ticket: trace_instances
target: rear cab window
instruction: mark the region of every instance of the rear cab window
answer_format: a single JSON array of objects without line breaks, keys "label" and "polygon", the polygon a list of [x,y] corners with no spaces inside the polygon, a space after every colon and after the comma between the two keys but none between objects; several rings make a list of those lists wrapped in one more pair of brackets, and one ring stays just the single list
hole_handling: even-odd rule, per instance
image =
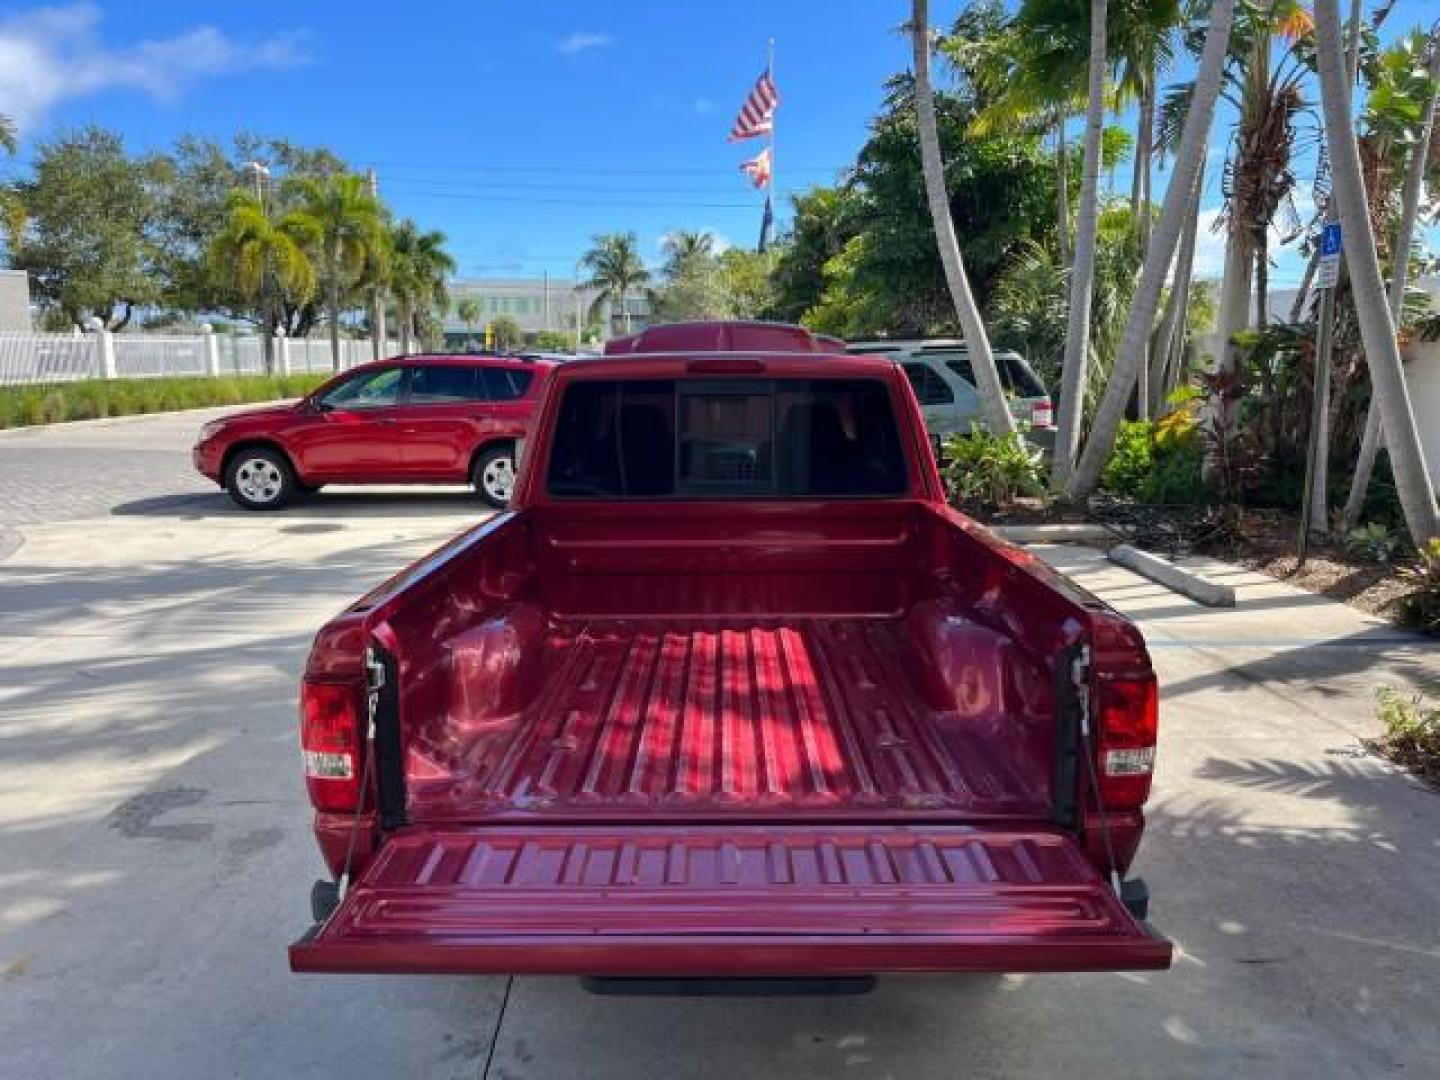
[{"label": "rear cab window", "polygon": [[567,387],[560,405],[546,478],[548,495],[559,499],[870,498],[903,496],[909,490],[905,459],[888,387],[881,379],[792,379],[638,380],[581,381]]}]

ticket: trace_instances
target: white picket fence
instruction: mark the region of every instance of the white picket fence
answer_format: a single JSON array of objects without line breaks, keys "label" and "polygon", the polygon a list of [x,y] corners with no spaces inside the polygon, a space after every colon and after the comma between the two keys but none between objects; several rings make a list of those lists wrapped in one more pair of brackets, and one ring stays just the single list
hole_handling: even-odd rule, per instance
[{"label": "white picket fence", "polygon": [[[170,335],[133,334],[0,332],[0,385],[47,385],[87,379],[258,374],[265,372],[263,341],[259,336],[220,334]],[[274,352],[276,373],[324,373],[333,369],[329,338],[276,338]],[[342,339],[339,346],[342,370],[372,359],[372,346],[368,340]]]}]

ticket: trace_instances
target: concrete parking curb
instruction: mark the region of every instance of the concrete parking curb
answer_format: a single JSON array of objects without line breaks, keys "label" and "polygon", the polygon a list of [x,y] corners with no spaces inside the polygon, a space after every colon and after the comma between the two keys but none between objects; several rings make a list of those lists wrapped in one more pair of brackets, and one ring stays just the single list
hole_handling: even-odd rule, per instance
[{"label": "concrete parking curb", "polygon": [[1112,545],[1120,538],[1111,530],[1100,523],[1078,523],[996,526],[993,530],[1009,542],[1021,544],[1070,543]]},{"label": "concrete parking curb", "polygon": [[1109,549],[1108,558],[1114,562],[1199,603],[1211,607],[1233,607],[1237,604],[1234,587],[1217,583],[1201,575],[1127,544],[1119,544]]}]

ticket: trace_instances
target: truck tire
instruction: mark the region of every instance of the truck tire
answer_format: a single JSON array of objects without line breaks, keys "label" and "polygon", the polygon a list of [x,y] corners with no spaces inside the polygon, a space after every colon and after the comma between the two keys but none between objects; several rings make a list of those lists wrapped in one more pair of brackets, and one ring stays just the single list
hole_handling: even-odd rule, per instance
[{"label": "truck tire", "polygon": [[225,488],[236,503],[248,510],[263,511],[277,510],[286,505],[296,494],[298,486],[293,470],[284,454],[269,448],[258,447],[239,451],[228,464],[225,475]]},{"label": "truck tire", "polygon": [[498,510],[507,509],[513,492],[515,477],[515,457],[513,444],[500,444],[487,449],[476,457],[471,474],[472,483],[478,495],[489,506]]}]

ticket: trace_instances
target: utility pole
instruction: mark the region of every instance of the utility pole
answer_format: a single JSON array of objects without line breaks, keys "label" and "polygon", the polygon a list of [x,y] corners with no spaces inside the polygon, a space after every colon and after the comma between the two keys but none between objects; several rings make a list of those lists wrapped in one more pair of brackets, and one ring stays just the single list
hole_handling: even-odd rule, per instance
[{"label": "utility pole", "polygon": [[[382,358],[387,349],[387,334],[384,291],[378,283],[371,287],[370,307],[372,350],[372,359],[377,360]],[[378,204],[379,200],[377,172],[373,167],[366,171],[370,197]]]},{"label": "utility pole", "polygon": [[[262,351],[265,371],[268,375],[274,373],[274,324],[271,299],[269,253],[265,252],[262,257],[261,303]],[[265,202],[265,180],[270,176],[270,169],[257,159],[247,163],[247,168],[253,172],[256,199],[262,216],[269,220]]]}]

